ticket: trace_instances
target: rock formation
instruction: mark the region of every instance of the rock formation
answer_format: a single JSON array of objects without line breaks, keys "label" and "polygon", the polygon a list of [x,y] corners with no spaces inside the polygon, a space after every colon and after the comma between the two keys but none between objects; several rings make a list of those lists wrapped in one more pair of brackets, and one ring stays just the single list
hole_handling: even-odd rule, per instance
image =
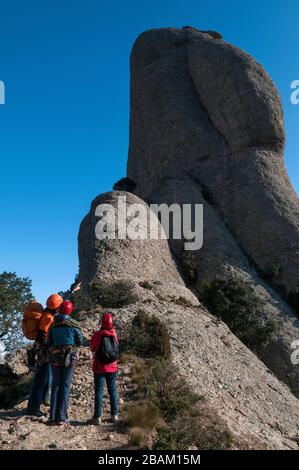
[{"label": "rock formation", "polygon": [[27,357],[25,348],[18,350],[8,356],[3,364],[0,364],[0,408],[9,408],[23,401],[28,395],[33,375],[28,369],[26,362]]},{"label": "rock formation", "polygon": [[164,322],[170,333],[171,341],[171,354],[173,366],[193,391],[205,398],[212,414],[225,424],[233,437],[233,447],[241,449],[251,448],[258,449],[298,449],[298,434],[299,402],[284,384],[276,379],[260,360],[237,339],[224,324],[213,317],[202,307],[189,307],[185,305],[179,305],[174,301],[164,301],[160,298],[150,303],[140,301],[114,311],[120,333],[140,310],[149,315],[155,315]]},{"label": "rock formation", "polygon": [[[117,240],[95,240],[95,227],[97,220],[94,215],[96,205],[100,202],[116,205],[117,195],[126,195],[130,204],[140,200],[129,193],[107,193],[95,199],[91,207],[91,211],[83,221],[79,235],[80,275],[84,288],[88,292],[90,283],[96,283],[95,300],[99,305],[103,300],[114,303],[118,295],[117,282],[122,283],[127,279],[131,280],[130,289],[121,292],[121,307],[112,310],[122,341],[126,330],[140,310],[147,315],[157,317],[164,323],[170,334],[171,360],[174,368],[192,390],[206,399],[210,412],[221,420],[233,436],[233,448],[280,449],[298,449],[298,435],[299,401],[289,390],[287,386],[280,382],[255,355],[246,348],[229,330],[226,325],[211,315],[182,283],[181,277],[175,271],[174,264],[166,240],[155,241]],[[109,284],[111,288],[110,297],[105,297],[106,291]],[[168,272],[167,281],[163,280],[165,265]],[[162,257],[157,253],[158,242]],[[244,262],[241,258],[240,270]]]},{"label": "rock formation", "polygon": [[[88,296],[94,297],[95,302],[108,306],[121,306],[125,303],[130,303],[129,299],[136,301],[145,296],[144,284],[150,281],[154,282],[153,291],[147,290],[147,299],[156,298],[154,294],[167,297],[172,296],[185,298],[186,302],[198,306],[198,300],[186,287],[177,269],[166,239],[146,240],[110,239],[98,240],[95,233],[95,227],[99,220],[95,213],[97,206],[104,204],[109,204],[114,207],[116,216],[119,216],[118,197],[126,198],[126,210],[136,204],[141,204],[146,213],[145,230],[148,235],[150,209],[141,199],[130,193],[116,191],[110,193],[106,193],[99,196],[92,202],[90,211],[81,223],[78,240],[80,267],[79,277],[85,288],[89,287]],[[131,216],[127,215],[123,222],[128,223]]]},{"label": "rock formation", "polygon": [[[299,284],[299,214],[298,199],[289,182],[283,163],[284,138],[283,116],[279,95],[273,83],[261,66],[246,53],[224,42],[220,36],[186,27],[181,30],[175,29],[152,30],[144,33],[137,39],[131,54],[131,108],[128,174],[137,184],[136,194],[145,201],[155,203],[204,204],[204,244],[202,250],[187,253],[183,248],[184,240],[169,239],[169,247],[165,241],[97,240],[95,234],[97,204],[107,202],[115,206],[119,193],[101,195],[93,202],[90,212],[82,222],[79,237],[80,278],[87,293],[95,285],[94,300],[102,305],[115,305],[115,296],[121,299],[114,314],[122,331],[139,311],[159,317],[170,330],[172,359],[173,365],[194,391],[207,397],[211,410],[226,424],[241,448],[298,448],[298,425],[294,416],[298,411],[298,400],[229,330],[223,323],[213,318],[184,285],[182,278],[200,299],[204,283],[212,281],[218,276],[243,279],[250,283],[258,296],[266,301],[263,313],[264,318],[275,319],[278,326],[275,337],[265,350],[261,348],[259,355],[268,367],[294,390],[299,388],[299,371],[290,361],[292,341],[299,337],[298,318],[283,299]],[[278,272],[274,290],[264,279],[275,266]],[[128,205],[141,200],[127,193]]]},{"label": "rock formation", "polygon": [[268,273],[274,265],[279,267],[280,275],[279,283],[287,293],[299,285],[299,208],[298,199],[289,181],[284,165],[283,153],[285,140],[282,109],[279,95],[271,79],[260,65],[246,53],[222,40],[216,40],[208,34],[191,28],[175,29],[148,30],[138,38],[133,48],[131,58],[131,113],[128,176],[137,181],[137,195],[147,199],[156,198],[157,192],[169,178],[175,178],[177,194],[180,194],[180,179],[188,180],[189,192],[194,188],[200,190],[200,183],[209,190],[241,249],[263,273]]},{"label": "rock formation", "polygon": [[[212,31],[201,32],[191,27],[153,30],[142,34],[134,44],[131,60],[131,119],[128,176],[137,182],[137,195],[116,191],[97,196],[81,224],[78,238],[81,290],[75,293],[75,303],[84,307],[79,316],[86,340],[98,325],[100,313],[107,307],[113,312],[121,344],[127,344],[136,316],[140,314],[161,321],[169,335],[171,367],[190,389],[205,400],[207,415],[217,419],[232,438],[232,449],[299,449],[299,401],[287,385],[298,390],[299,370],[290,363],[291,342],[299,337],[298,319],[279,294],[260,275],[278,266],[280,292],[285,295],[299,285],[298,200],[290,185],[283,163],[284,132],[282,111],[278,94],[272,82],[260,65],[245,53],[223,41],[220,34]],[[127,447],[127,437],[116,432],[111,442],[108,426],[104,424],[96,438],[92,426],[80,428],[91,412],[92,392],[92,375],[89,350],[86,343],[81,350],[72,390],[70,414],[76,425],[66,429],[62,440],[57,440],[56,431],[46,426],[46,417],[34,423],[21,415],[19,406],[2,414],[4,421],[0,425],[0,438],[3,448],[77,448],[86,449]],[[213,316],[200,302],[204,283],[219,277],[245,279],[265,302],[263,317],[277,321],[277,333],[267,348],[257,351],[261,360],[236,337],[223,322]],[[134,221],[138,204],[143,217],[140,223],[145,234],[152,214],[146,201],[157,203],[204,204],[204,247],[196,252],[184,252],[183,240],[150,239],[140,240],[123,237],[125,227]],[[0,366],[0,398],[2,407],[8,407],[25,398],[31,378],[23,364],[24,350]],[[109,211],[109,206],[120,221],[113,239],[98,238],[95,231]],[[121,366],[120,382],[121,396],[125,399],[129,381],[128,366]],[[113,216],[108,216],[107,235],[113,233]],[[100,213],[97,208],[104,205],[107,213]],[[125,197],[125,210],[118,203]],[[163,230],[156,218],[158,229]]]},{"label": "rock formation", "polygon": [[188,179],[181,178],[180,180],[168,179],[157,191],[153,198],[154,202],[164,202],[168,204],[178,203],[180,205],[198,203],[204,205],[204,220],[203,233],[204,243],[201,249],[189,253],[184,252],[184,239],[180,240],[170,239],[170,245],[176,258],[181,263],[187,282],[191,276],[187,274],[191,263],[191,270],[196,266],[197,274],[194,280],[190,278],[190,288],[200,296],[203,289],[204,284],[212,281],[218,276],[229,279],[235,277],[247,281],[252,285],[257,296],[264,300],[263,314],[265,318],[275,320],[277,327],[276,334],[266,348],[260,348],[259,355],[269,368],[282,380],[290,386],[292,390],[297,390],[299,383],[299,370],[291,362],[291,356],[292,352],[291,345],[294,340],[299,337],[299,318],[269,285],[259,277],[257,273],[240,248],[235,238],[224,222],[216,208],[204,198],[200,187],[190,185]]},{"label": "rock formation", "polygon": [[[299,284],[299,209],[298,200],[285,171],[283,158],[284,140],[283,114],[279,95],[271,79],[260,65],[246,53],[220,39],[216,40],[209,34],[188,27],[181,29],[170,29],[151,30],[141,34],[134,45],[131,57],[131,113],[128,176],[137,182],[137,194],[148,201],[156,203],[204,204],[204,247],[193,254],[184,252],[182,241],[170,239],[170,247],[182,269],[191,260],[197,271],[190,288],[200,296],[204,282],[211,282],[216,276],[229,277],[233,276],[249,280],[260,297],[268,299],[264,315],[278,321],[279,326],[276,338],[260,355],[279,378],[290,384],[293,389],[298,389],[299,374],[290,361],[292,341],[299,337],[298,318],[277,293],[282,294],[283,298]],[[278,272],[277,279],[271,281],[277,292],[264,281],[274,269]]]}]

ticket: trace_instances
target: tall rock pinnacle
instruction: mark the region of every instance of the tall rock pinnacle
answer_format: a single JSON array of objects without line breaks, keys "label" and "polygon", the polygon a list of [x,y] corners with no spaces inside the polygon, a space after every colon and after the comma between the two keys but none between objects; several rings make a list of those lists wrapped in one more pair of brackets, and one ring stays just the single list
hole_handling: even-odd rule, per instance
[{"label": "tall rock pinnacle", "polygon": [[178,202],[180,198],[180,180],[184,178],[184,188],[187,181],[191,192],[204,186],[212,195],[219,212],[226,221],[240,248],[262,273],[268,273],[274,265],[280,268],[280,287],[287,294],[299,285],[299,203],[285,170],[283,153],[285,140],[282,109],[280,97],[272,81],[260,64],[242,50],[210,35],[188,27],[181,29],[160,29],[147,31],[138,38],[133,48],[131,58],[131,113],[128,176],[137,181],[137,194],[144,198],[157,200],[158,191],[161,202],[170,196],[161,190],[169,179],[174,179]]}]

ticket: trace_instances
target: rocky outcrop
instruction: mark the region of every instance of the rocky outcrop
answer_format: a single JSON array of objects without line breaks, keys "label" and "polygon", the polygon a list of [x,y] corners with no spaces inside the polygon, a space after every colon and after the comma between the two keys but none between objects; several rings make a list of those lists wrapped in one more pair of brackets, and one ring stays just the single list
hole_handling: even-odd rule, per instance
[{"label": "rocky outcrop", "polygon": [[4,363],[0,365],[0,408],[9,408],[23,401],[27,397],[32,381],[33,375],[28,369],[26,362],[27,355],[26,352],[26,348],[18,350],[6,357]]},{"label": "rocky outcrop", "polygon": [[[96,236],[96,226],[100,219],[96,214],[96,207],[103,205],[109,205],[114,209],[116,218],[124,216],[124,221],[120,225],[125,227],[134,216],[127,211],[133,209],[135,204],[140,204],[145,210],[144,224],[146,237],[149,232],[148,218],[150,213],[149,208],[142,200],[131,193],[116,191],[115,192],[105,193],[95,198],[87,215],[83,220],[80,227],[78,239],[78,244],[80,264],[80,279],[85,284],[93,281],[101,283],[107,278],[111,279],[144,280],[153,279],[157,281],[173,282],[180,285],[184,284],[178,272],[173,258],[169,250],[167,240],[136,240],[133,244],[126,237],[126,231],[124,239],[119,239],[120,234],[116,223],[115,239],[99,240]],[[119,214],[119,201],[124,201],[124,214]]]},{"label": "rocky outcrop", "polygon": [[[261,272],[269,273],[275,265],[279,270],[279,284],[286,294],[299,285],[299,209],[298,198],[291,185],[285,169],[283,156],[284,142],[283,112],[279,95],[271,79],[260,65],[246,53],[220,39],[216,40],[210,35],[189,27],[181,29],[164,29],[147,31],[138,38],[133,48],[131,58],[131,113],[128,176],[137,181],[137,194],[143,198],[157,200],[157,194],[169,178],[175,179],[176,191],[179,199],[181,178],[189,177],[189,191],[193,192],[199,182],[208,189],[235,238],[242,252],[254,262]],[[164,202],[164,195],[158,202]]]},{"label": "rocky outcrop", "polygon": [[291,345],[294,340],[299,337],[299,318],[292,310],[266,282],[261,279],[242,251],[236,239],[225,223],[212,201],[208,202],[204,197],[205,193],[199,183],[189,178],[174,179],[170,178],[156,191],[152,198],[153,202],[163,202],[169,205],[175,203],[180,205],[197,203],[204,205],[203,247],[199,250],[184,252],[184,239],[176,240],[170,237],[170,246],[177,260],[179,260],[190,288],[201,298],[204,285],[212,281],[218,276],[228,279],[237,278],[246,281],[252,285],[258,298],[264,301],[263,314],[265,319],[274,320],[277,326],[276,332],[271,341],[266,347],[261,347],[258,352],[259,356],[274,373],[294,390],[299,390],[299,369],[292,364],[291,360],[292,350]]},{"label": "rocky outcrop", "polygon": [[126,325],[131,322],[136,314],[141,311],[148,315],[154,315],[163,321],[170,334],[171,340],[171,358],[173,366],[193,391],[205,398],[211,413],[224,423],[233,437],[233,447],[241,449],[298,449],[299,435],[299,402],[284,384],[278,381],[259,359],[244,346],[230,331],[224,324],[213,317],[201,307],[190,307],[178,305],[172,302],[159,300],[151,303],[141,302],[115,310],[114,314],[120,333],[126,330]]},{"label": "rocky outcrop", "polygon": [[[94,214],[99,205],[108,204],[115,209],[115,215],[119,217],[119,198],[125,199],[126,215],[123,220],[122,228],[128,225],[133,216],[128,212],[138,203],[144,208],[145,214],[144,225],[147,238],[150,225],[149,217],[153,215],[145,202],[131,193],[115,191],[98,196],[92,203],[88,214],[81,223],[78,239],[80,267],[79,277],[82,282],[88,297],[92,297],[95,302],[108,306],[122,306],[127,303],[144,299],[145,291],[148,302],[157,296],[168,298],[181,298],[191,305],[198,305],[198,299],[186,288],[177,268],[166,239],[144,239],[138,240],[118,239],[119,234],[117,229],[115,239],[99,240],[96,235],[96,226],[100,218]],[[153,289],[145,289],[148,281],[153,281]],[[157,219],[157,225],[160,225]]]},{"label": "rocky outcrop", "polygon": [[138,195],[155,204],[204,204],[204,245],[198,252],[185,252],[183,240],[170,239],[170,246],[182,270],[185,281],[200,298],[204,284],[214,280],[216,276],[244,278],[251,283],[259,297],[266,300],[263,316],[277,320],[278,328],[276,337],[268,347],[260,351],[260,356],[278,377],[297,390],[299,382],[299,373],[291,363],[291,344],[299,335],[298,317],[282,299],[299,284],[299,210],[298,199],[288,180],[283,159],[284,140],[283,113],[279,95],[271,79],[260,65],[246,53],[218,38],[192,28],[151,30],[141,34],[134,45],[131,56],[131,113],[128,176],[136,181]]},{"label": "rocky outcrop", "polygon": [[[155,275],[151,261],[153,245],[148,241],[145,253],[137,240],[126,240],[126,256],[120,256],[120,248],[124,246],[122,240],[100,241],[93,245],[92,262],[99,263],[92,273],[98,273],[93,279],[94,283],[99,284],[99,293],[103,292],[100,284],[110,285],[115,298],[119,294],[113,287],[117,281],[123,282],[126,271],[135,289],[139,289],[138,296],[133,298],[129,290],[122,294],[122,307],[112,309],[121,339],[123,342],[135,316],[142,311],[145,315],[158,317],[169,331],[171,354],[171,360],[173,367],[191,389],[200,396],[204,396],[211,413],[223,422],[233,437],[233,448],[280,449],[297,449],[299,428],[298,424],[299,412],[299,402],[286,386],[277,379],[264,364],[233,335],[225,324],[209,314],[196,298],[182,283],[180,277],[174,276],[169,282],[164,282],[162,278],[154,280]],[[87,224],[85,218],[80,230],[79,243],[92,239],[97,219],[93,218],[93,223]],[[132,274],[131,268],[136,262],[134,256],[137,252],[143,272],[139,271],[143,282]],[[164,239],[163,258],[168,264],[172,257]],[[89,259],[84,259],[84,253],[79,244],[80,266],[88,265]],[[95,200],[113,201],[113,197],[107,194]],[[146,261],[148,257],[150,277],[146,277]],[[158,277],[163,268],[158,264],[156,271]],[[239,269],[244,268],[243,260],[241,256]],[[89,313],[83,314],[87,321]],[[94,207],[90,213],[93,217]],[[160,258],[154,257],[156,263]],[[102,298],[99,294],[98,304]],[[131,201],[137,200],[132,196]],[[83,283],[83,290],[87,286]]]}]

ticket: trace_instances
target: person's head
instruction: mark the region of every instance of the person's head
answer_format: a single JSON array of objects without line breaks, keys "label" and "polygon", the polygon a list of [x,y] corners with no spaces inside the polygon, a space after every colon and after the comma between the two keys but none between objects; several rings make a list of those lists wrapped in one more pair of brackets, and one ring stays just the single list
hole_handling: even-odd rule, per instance
[{"label": "person's head", "polygon": [[74,309],[74,306],[72,302],[68,300],[64,300],[66,301],[63,301],[59,308],[58,312],[61,314],[67,315],[71,315]]},{"label": "person's head", "polygon": [[34,300],[30,302],[29,302],[27,306],[26,307],[26,311],[35,312],[43,313],[43,307],[40,303],[35,300]]},{"label": "person's head", "polygon": [[47,308],[53,311],[57,311],[63,302],[63,298],[58,294],[53,294],[49,296],[46,302]]},{"label": "person's head", "polygon": [[113,317],[112,313],[108,312],[107,312],[102,315],[101,324],[101,329],[108,330],[114,329],[113,328]]}]

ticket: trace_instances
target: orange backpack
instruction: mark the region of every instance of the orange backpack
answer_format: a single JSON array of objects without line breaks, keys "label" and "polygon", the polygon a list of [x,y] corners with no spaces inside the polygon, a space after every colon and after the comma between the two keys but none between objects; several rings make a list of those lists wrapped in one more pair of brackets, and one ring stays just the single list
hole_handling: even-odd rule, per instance
[{"label": "orange backpack", "polygon": [[25,311],[23,317],[22,329],[25,337],[30,340],[35,340],[37,336],[39,324],[43,311],[42,305],[36,301],[32,301],[26,306]]}]

